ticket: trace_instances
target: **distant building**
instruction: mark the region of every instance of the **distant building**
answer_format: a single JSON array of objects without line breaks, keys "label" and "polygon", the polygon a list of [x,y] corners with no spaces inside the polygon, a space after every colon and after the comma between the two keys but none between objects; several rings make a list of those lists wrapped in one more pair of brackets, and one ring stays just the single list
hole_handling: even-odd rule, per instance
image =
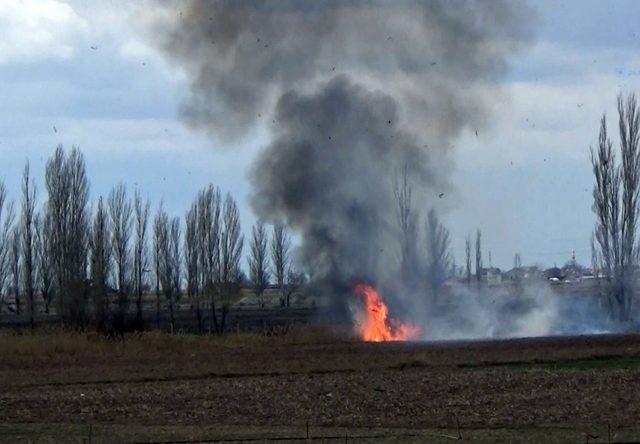
[{"label": "distant building", "polygon": [[527,266],[517,267],[503,273],[503,280],[506,281],[531,280],[535,279],[539,279],[543,277],[543,274],[539,267],[535,266]]},{"label": "distant building", "polygon": [[549,268],[544,271],[545,278],[548,280],[556,281],[563,280],[565,276],[560,268],[554,266],[554,267]]},{"label": "distant building", "polygon": [[496,267],[489,267],[487,268],[482,268],[480,278],[481,282],[485,282],[489,285],[498,285],[502,283],[502,274],[500,269]]},{"label": "distant building", "polygon": [[576,280],[582,280],[583,276],[587,275],[587,269],[584,267],[578,264],[574,261],[570,261],[562,267],[561,271],[564,276],[564,279],[573,281]]}]

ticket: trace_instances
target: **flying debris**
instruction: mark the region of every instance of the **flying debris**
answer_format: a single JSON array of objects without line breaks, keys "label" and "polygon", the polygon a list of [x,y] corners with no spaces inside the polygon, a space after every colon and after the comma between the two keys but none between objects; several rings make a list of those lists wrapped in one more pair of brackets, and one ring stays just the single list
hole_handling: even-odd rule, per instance
[{"label": "flying debris", "polygon": [[57,129],[56,126],[53,126],[54,133],[57,133]]}]

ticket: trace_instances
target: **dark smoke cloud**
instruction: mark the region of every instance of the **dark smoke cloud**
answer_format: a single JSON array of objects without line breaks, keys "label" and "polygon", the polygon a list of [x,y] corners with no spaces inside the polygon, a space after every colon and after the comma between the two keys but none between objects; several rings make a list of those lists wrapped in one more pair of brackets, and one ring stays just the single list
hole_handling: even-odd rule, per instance
[{"label": "dark smoke cloud", "polygon": [[486,121],[485,104],[495,96],[509,56],[529,38],[531,12],[523,4],[500,1],[311,1],[307,0],[217,1],[192,0],[165,4],[154,29],[156,38],[170,59],[180,64],[191,84],[191,95],[182,112],[186,120],[223,141],[238,140],[262,121],[270,123],[273,139],[256,160],[250,176],[254,187],[252,205],[257,215],[265,220],[284,220],[302,235],[301,255],[316,281],[330,285],[333,293],[356,278],[388,283],[397,270],[398,256],[392,181],[394,172],[405,165],[410,167],[415,205],[423,209],[433,205],[439,193],[449,190],[450,159],[448,149],[461,130],[478,128]]},{"label": "dark smoke cloud", "polygon": [[194,125],[204,127],[218,139],[233,140],[241,136],[269,111],[283,90],[294,88],[309,88],[337,74],[348,74],[360,82],[394,95],[405,104],[405,120],[415,123],[434,144],[454,135],[466,124],[479,125],[484,121],[483,106],[488,94],[494,94],[490,87],[505,71],[507,57],[529,36],[531,13],[522,4],[503,1],[425,1],[407,0],[387,1],[229,0],[193,0],[163,3],[169,13],[156,22],[153,39],[159,43],[169,57],[182,66],[191,82],[191,96],[183,109],[184,117]]},{"label": "dark smoke cloud", "polygon": [[414,137],[397,127],[398,106],[394,98],[379,92],[371,92],[339,75],[312,94],[305,95],[294,91],[285,93],[277,104],[275,115],[276,122],[273,141],[256,160],[251,176],[254,187],[253,206],[258,215],[271,220],[283,219],[301,232],[304,243],[303,253],[310,270],[317,276],[329,276],[337,283],[347,282],[355,277],[372,280],[385,271],[381,267],[394,225],[394,207],[392,188],[392,173],[405,164],[410,166],[412,175],[421,184],[437,188],[439,179],[428,151],[421,149]]}]

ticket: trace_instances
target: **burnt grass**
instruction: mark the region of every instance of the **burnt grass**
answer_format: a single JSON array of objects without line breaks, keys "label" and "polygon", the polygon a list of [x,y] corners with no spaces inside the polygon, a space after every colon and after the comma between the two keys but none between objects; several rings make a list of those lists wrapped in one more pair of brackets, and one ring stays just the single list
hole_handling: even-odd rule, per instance
[{"label": "burnt grass", "polygon": [[640,335],[615,335],[487,341],[373,344],[341,339],[333,332],[310,326],[291,329],[281,335],[234,334],[223,337],[172,336],[156,333],[129,336],[123,341],[107,341],[97,336],[73,334],[0,335],[0,441],[42,440],[78,442],[90,432],[94,442],[148,442],[158,439],[194,441],[228,438],[305,436],[307,423],[316,434],[380,437],[439,437],[444,440],[460,435],[491,441],[512,438],[553,441],[552,436],[582,441],[584,431],[609,429],[628,440],[640,438],[635,428],[640,414]]}]

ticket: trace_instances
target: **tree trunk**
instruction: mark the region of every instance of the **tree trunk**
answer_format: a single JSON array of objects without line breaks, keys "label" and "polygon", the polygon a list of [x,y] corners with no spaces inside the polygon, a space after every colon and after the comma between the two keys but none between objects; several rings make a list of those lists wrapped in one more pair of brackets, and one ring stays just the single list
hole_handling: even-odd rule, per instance
[{"label": "tree trunk", "polygon": [[174,307],[173,298],[170,298],[170,332],[172,336],[174,333],[175,326],[174,311]]},{"label": "tree trunk", "polygon": [[219,334],[219,327],[217,321],[216,312],[215,307],[214,292],[210,290],[210,304],[211,314],[210,312],[211,319],[209,323],[209,334],[213,333],[212,332],[212,326],[214,331]]},{"label": "tree trunk", "polygon": [[200,309],[199,299],[198,299],[196,307],[196,314],[198,330],[198,333],[201,334],[203,333],[202,316],[201,307]]},{"label": "tree trunk", "polygon": [[136,317],[136,324],[137,328],[142,329],[142,293],[141,289],[138,289],[137,296],[136,304],[137,308]]},{"label": "tree trunk", "polygon": [[156,293],[156,328],[159,329],[160,329],[160,293],[158,290]]},{"label": "tree trunk", "polygon": [[21,313],[21,302],[19,292],[17,284],[14,288],[15,288],[15,298],[16,312],[19,316]]},{"label": "tree trunk", "polygon": [[225,325],[227,313],[228,313],[228,307],[225,305],[223,305],[222,310],[221,322],[220,325],[219,333],[221,336],[224,332]]}]

